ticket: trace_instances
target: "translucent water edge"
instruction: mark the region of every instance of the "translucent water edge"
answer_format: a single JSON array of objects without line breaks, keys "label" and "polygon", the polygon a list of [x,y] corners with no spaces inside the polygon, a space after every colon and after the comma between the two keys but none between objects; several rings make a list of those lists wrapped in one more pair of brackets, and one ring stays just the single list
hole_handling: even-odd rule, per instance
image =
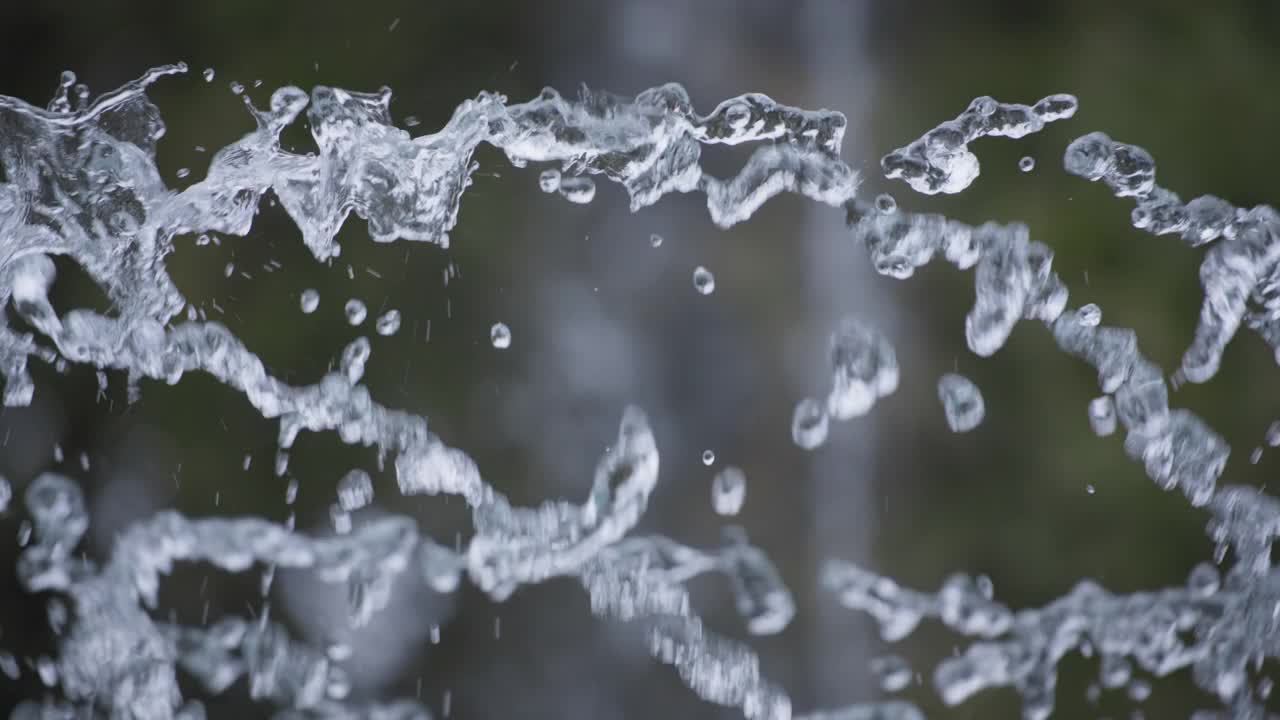
[{"label": "translucent water edge", "polygon": [[[586,499],[517,508],[484,479],[473,460],[429,431],[426,418],[382,406],[360,382],[372,347],[363,336],[341,351],[339,368],[314,385],[294,387],[277,378],[223,325],[203,320],[167,277],[164,260],[182,235],[247,234],[262,195],[270,190],[300,229],[304,243],[319,261],[341,254],[335,235],[351,211],[366,221],[374,242],[419,241],[446,247],[482,141],[502,150],[512,164],[553,163],[536,178],[540,188],[572,202],[591,202],[597,178],[620,183],[638,210],[670,192],[701,192],[718,227],[745,221],[769,198],[787,190],[846,211],[851,234],[883,275],[906,279],[938,253],[960,269],[975,269],[975,302],[964,323],[968,348],[981,357],[999,351],[1020,319],[1040,320],[1059,348],[1097,368],[1102,395],[1087,403],[1089,420],[1099,435],[1124,427],[1126,450],[1161,488],[1178,490],[1208,514],[1217,556],[1191,573],[1186,586],[1118,596],[1087,580],[1044,608],[1014,611],[996,601],[988,580],[956,575],[934,593],[909,590],[874,572],[832,560],[823,582],[846,605],[876,617],[887,640],[898,640],[929,618],[975,640],[933,671],[933,685],[949,705],[985,688],[1009,686],[1021,693],[1024,718],[1044,718],[1053,708],[1057,662],[1070,651],[1101,653],[1103,685],[1146,697],[1133,666],[1158,677],[1189,666],[1194,683],[1220,698],[1223,709],[1196,717],[1262,718],[1271,683],[1259,676],[1262,661],[1280,654],[1280,581],[1271,563],[1270,544],[1280,533],[1280,502],[1250,487],[1218,484],[1230,452],[1224,440],[1191,412],[1170,407],[1164,372],[1140,353],[1133,330],[1102,325],[1098,308],[1067,309],[1068,290],[1052,269],[1053,252],[1019,223],[971,226],[934,214],[911,213],[891,198],[870,203],[857,198],[858,175],[839,157],[846,121],[839,112],[796,109],[751,92],[699,115],[680,86],[671,83],[627,98],[591,91],[572,101],[549,89],[525,104],[486,92],[460,105],[442,130],[414,137],[389,122],[390,93],[281,87],[262,110],[242,96],[255,128],[213,156],[205,179],[178,191],[167,188],[156,169],[155,147],[165,127],[145,88],[163,77],[188,70],[181,64],[159,68],[96,99],[67,72],[46,109],[0,95],[0,304],[12,306],[29,330],[0,321],[0,362],[6,406],[28,405],[35,391],[27,363],[82,364],[173,384],[198,370],[241,392],[263,417],[280,419],[278,474],[287,474],[289,451],[300,431],[336,431],[341,442],[375,447],[392,461],[403,494],[458,495],[471,507],[474,537],[457,551],[426,538],[408,517],[388,516],[332,536],[312,537],[258,518],[189,519],[167,510],[126,530],[101,568],[74,553],[89,524],[81,488],[65,476],[44,473],[27,484],[23,500],[32,525],[17,570],[26,589],[57,594],[49,615],[62,617],[57,657],[32,659],[60,699],[20,705],[13,717],[62,717],[77,710],[125,718],[204,717],[200,701],[180,697],[177,673],[187,673],[214,695],[246,676],[252,696],[275,703],[281,717],[419,718],[430,713],[412,700],[367,704],[350,701],[340,654],[298,643],[272,620],[225,617],[203,627],[174,626],[151,617],[160,582],[176,562],[203,562],[233,573],[264,567],[264,594],[276,567],[303,568],[350,588],[350,623],[357,628],[385,606],[395,576],[419,572],[436,591],[451,592],[465,579],[500,601],[522,584],[573,576],[582,584],[597,615],[648,625],[651,651],[705,701],[740,708],[746,718],[911,719],[923,715],[909,703],[890,701],[794,716],[787,692],[762,676],[753,650],[704,629],[683,586],[709,571],[726,576],[749,633],[777,633],[793,618],[796,606],[777,569],[739,528],[728,528],[723,546],[698,550],[664,537],[629,537],[659,479],[659,455],[648,420],[638,408],[623,409],[617,443],[601,458]],[[1280,348],[1280,217],[1267,205],[1244,210],[1208,195],[1186,203],[1155,183],[1155,163],[1144,150],[1093,132],[1070,143],[1064,168],[1135,201],[1134,226],[1210,247],[1200,271],[1205,297],[1197,332],[1174,379],[1206,382],[1241,323]],[[1053,94],[1028,107],[979,97],[963,113],[881,160],[886,175],[926,194],[959,192],[976,180],[981,167],[967,144],[985,136],[1020,137],[1075,114],[1075,97]],[[830,422],[865,414],[897,388],[900,367],[892,346],[871,324],[851,319],[833,331],[828,399],[799,401],[790,429],[796,444],[813,449],[826,439]],[[77,308],[59,315],[49,300],[56,254],[75,260],[108,294],[112,315]],[[980,391],[963,377],[944,376],[938,396],[951,429],[970,430],[984,415]],[[701,171],[702,144],[759,143],[737,176],[720,180]],[[342,480],[333,505],[339,514],[371,501],[372,490],[358,468]],[[301,155],[280,148],[278,134],[304,111],[318,152]],[[712,490],[717,509],[732,515],[745,498],[745,477],[722,476]],[[887,660],[873,668],[885,690],[900,688],[901,666]],[[378,333],[394,333],[400,316],[386,314],[375,323]],[[494,346],[507,347],[511,331],[499,323],[492,330]],[[348,320],[361,325],[366,309],[348,304]],[[302,296],[301,311],[315,311],[319,296]],[[2,481],[1,508],[13,493]]]}]

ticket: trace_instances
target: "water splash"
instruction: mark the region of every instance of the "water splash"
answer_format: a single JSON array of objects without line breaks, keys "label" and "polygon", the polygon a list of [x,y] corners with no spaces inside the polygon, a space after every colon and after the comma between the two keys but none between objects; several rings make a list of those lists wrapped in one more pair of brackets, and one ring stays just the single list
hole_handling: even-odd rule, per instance
[{"label": "water splash", "polygon": [[1176,234],[1193,247],[1219,240],[1205,255],[1199,271],[1205,298],[1193,341],[1182,358],[1181,375],[1191,382],[1204,383],[1216,374],[1223,352],[1243,321],[1272,347],[1280,364],[1280,216],[1270,206],[1259,206],[1246,211],[1212,195],[1203,195],[1184,204],[1177,194],[1155,184],[1156,161],[1141,147],[1117,142],[1099,131],[1075,139],[1066,150],[1063,164],[1068,173],[1106,184],[1117,197],[1134,197],[1136,206],[1132,213],[1133,226],[1155,235]]},{"label": "water splash", "polygon": [[[1269,549],[1280,534],[1280,502],[1248,487],[1217,487],[1230,449],[1199,417],[1170,406],[1160,369],[1140,354],[1133,330],[1103,326],[1093,309],[1067,310],[1067,288],[1052,271],[1052,252],[1019,224],[968,224],[855,198],[858,176],[838,157],[846,121],[840,113],[789,108],[759,94],[742,94],[700,117],[679,85],[665,85],[629,98],[587,92],[571,101],[550,90],[521,105],[487,92],[461,105],[442,130],[414,138],[389,121],[390,91],[280,88],[265,109],[255,108],[237,85],[255,129],[214,155],[204,180],[174,192],[156,172],[155,147],[165,128],[144,90],[185,65],[164,66],[96,100],[67,73],[47,110],[0,96],[0,304],[11,305],[33,332],[17,331],[0,315],[0,362],[6,405],[27,405],[35,389],[26,364],[75,362],[172,383],[198,370],[239,391],[264,418],[280,418],[278,473],[300,431],[334,431],[343,443],[371,446],[392,458],[402,494],[457,495],[470,506],[475,533],[464,547],[452,550],[423,537],[410,519],[391,515],[316,538],[257,518],[188,518],[166,511],[126,529],[101,568],[74,553],[89,524],[79,486],[63,476],[43,474],[26,488],[31,533],[17,568],[23,586],[71,599],[58,655],[36,663],[64,700],[22,706],[27,714],[92,709],[121,717],[201,717],[202,707],[181,697],[175,677],[179,666],[215,694],[246,676],[251,694],[292,710],[326,716],[423,717],[413,702],[378,706],[348,702],[345,673],[328,655],[291,640],[279,624],[230,617],[199,630],[157,622],[147,613],[175,562],[202,562],[235,573],[257,566],[308,569],[325,581],[348,584],[351,624],[359,626],[385,605],[395,577],[413,571],[439,592],[454,592],[464,578],[499,601],[524,584],[569,576],[581,581],[597,614],[648,623],[651,651],[702,698],[762,718],[791,718],[791,699],[760,673],[758,658],[745,645],[712,635],[692,611],[684,583],[706,571],[726,575],[749,633],[779,633],[793,618],[796,606],[776,567],[736,529],[722,548],[702,552],[661,537],[629,538],[657,482],[659,459],[652,431],[641,410],[624,410],[616,443],[600,459],[586,499],[517,507],[484,480],[472,458],[428,432],[426,419],[379,405],[360,382],[372,350],[368,338],[356,338],[341,352],[339,368],[314,385],[293,387],[278,379],[222,324],[174,321],[188,305],[163,269],[176,238],[247,234],[262,195],[272,190],[319,261],[340,255],[336,234],[351,212],[366,221],[374,242],[415,241],[447,246],[480,142],[494,145],[516,166],[547,161],[538,186],[574,202],[591,202],[598,178],[622,184],[635,211],[671,192],[703,192],[712,221],[723,228],[748,219],[768,198],[788,190],[846,211],[852,237],[865,246],[878,273],[905,279],[939,253],[960,269],[975,268],[976,301],[964,324],[968,347],[983,357],[999,351],[1020,319],[1040,319],[1061,349],[1096,367],[1104,404],[1126,431],[1125,448],[1158,484],[1208,511],[1219,563],[1233,550],[1230,569],[1196,568],[1185,587],[1117,596],[1088,581],[1041,609],[1014,612],[993,599],[989,582],[957,574],[936,593],[916,592],[855,566],[832,562],[823,580],[848,605],[874,615],[886,640],[902,639],[927,617],[980,641],[937,667],[933,684],[951,705],[986,687],[1012,686],[1022,693],[1026,717],[1045,717],[1053,706],[1057,661],[1074,648],[1103,654],[1103,685],[1124,684],[1144,696],[1128,660],[1155,676],[1185,667],[1237,717],[1260,716],[1268,690],[1250,680],[1262,658],[1276,658],[1279,591]],[[1181,373],[1205,381],[1242,320],[1280,347],[1277,215],[1267,206],[1243,212],[1211,197],[1186,204],[1154,184],[1154,164],[1145,152],[1094,133],[1067,148],[1066,168],[1138,201],[1134,224],[1156,232],[1179,232],[1194,245],[1220,238],[1201,267],[1206,305]],[[972,183],[980,168],[967,143],[987,135],[1021,136],[1075,113],[1076,99],[1063,94],[1028,107],[979,98],[962,115],[883,159],[885,172],[924,193],[956,192]],[[833,387],[826,401],[801,401],[793,418],[793,438],[804,448],[822,444],[829,420],[859,416],[898,386],[898,364],[892,345],[870,326],[846,322],[832,336]],[[75,308],[59,316],[48,297],[56,276],[53,255],[70,256],[107,292],[113,315]],[[699,164],[702,144],[761,143],[735,178],[707,176]],[[905,702],[855,706],[802,717],[913,720],[921,713]],[[305,111],[318,153],[300,156],[280,148],[279,134]],[[372,500],[368,475],[340,483],[336,508],[344,515]],[[490,333],[494,347],[508,347],[511,332],[499,322]],[[345,314],[358,326],[368,309],[354,299]]]},{"label": "water splash", "polygon": [[1058,94],[1043,98],[1033,106],[1000,103],[986,96],[974,99],[965,111],[953,120],[944,122],[915,141],[884,156],[880,162],[885,176],[891,179],[902,179],[918,192],[926,194],[957,193],[969,187],[981,172],[978,157],[969,150],[968,144],[982,137],[995,136],[1018,138],[1040,131],[1046,123],[1073,117],[1078,104],[1074,95]]}]

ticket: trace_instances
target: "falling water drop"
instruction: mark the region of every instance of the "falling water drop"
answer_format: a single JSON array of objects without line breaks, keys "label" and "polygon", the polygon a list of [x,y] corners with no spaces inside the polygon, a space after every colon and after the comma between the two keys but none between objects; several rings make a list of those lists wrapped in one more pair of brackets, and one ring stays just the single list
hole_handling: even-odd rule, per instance
[{"label": "falling water drop", "polygon": [[1265,434],[1265,440],[1268,446],[1273,447],[1280,447],[1280,421],[1274,421],[1268,428]]},{"label": "falling water drop", "polygon": [[650,234],[650,245],[655,248],[660,247],[663,243],[664,240],[662,236],[656,233]]},{"label": "falling water drop", "polygon": [[340,480],[337,489],[339,504],[343,511],[350,512],[365,507],[372,501],[374,495],[371,477],[365,470],[356,468],[350,471]]},{"label": "falling water drop", "polygon": [[320,299],[319,292],[314,289],[307,288],[300,294],[300,309],[305,314],[311,314],[317,309]]},{"label": "falling water drop", "polygon": [[888,655],[872,659],[870,663],[870,670],[877,679],[882,690],[886,692],[897,692],[907,688],[912,678],[913,674],[909,665],[902,657],[895,655]]},{"label": "falling water drop", "polygon": [[745,500],[746,488],[746,477],[744,472],[736,466],[726,466],[715,475],[712,482],[712,500],[713,508],[717,514],[724,516],[733,516],[738,514]]},{"label": "falling water drop", "polygon": [[391,309],[378,318],[375,324],[376,331],[379,335],[386,336],[394,335],[400,327],[401,323],[401,316],[398,310]]},{"label": "falling water drop", "polygon": [[827,438],[829,429],[829,419],[825,405],[817,399],[809,397],[802,400],[796,405],[793,415],[791,427],[793,442],[798,446],[807,450],[812,450],[824,444]]},{"label": "falling water drop", "polygon": [[975,428],[982,422],[985,412],[984,402],[980,391],[972,381],[958,374],[949,373],[942,376],[938,383],[938,397],[943,406],[948,425],[953,432],[967,432]]},{"label": "falling water drop", "polygon": [[506,324],[500,322],[495,324],[491,327],[490,336],[492,346],[497,349],[505,349],[509,347],[511,343],[511,332]]},{"label": "falling water drop", "polygon": [[204,69],[203,73],[203,77],[206,82],[212,82],[215,76],[215,71],[212,67]]},{"label": "falling water drop", "polygon": [[875,205],[877,210],[881,213],[887,215],[897,212],[897,206],[896,199],[891,195],[887,193],[882,193],[875,198]]},{"label": "falling water drop", "polygon": [[715,291],[715,279],[712,273],[706,268],[702,266],[695,267],[693,275],[693,283],[696,290],[703,295],[708,295]]},{"label": "falling water drop", "polygon": [[1019,160],[1018,165],[1019,169],[1024,173],[1028,173],[1034,170],[1036,163],[1032,157],[1028,156],[1024,156]]},{"label": "falling water drop", "polygon": [[713,464],[715,460],[715,455],[713,451],[707,448],[702,454],[701,458],[704,465],[709,466]]},{"label": "falling water drop", "polygon": [[358,299],[352,298],[346,304],[344,310],[346,318],[349,324],[353,326],[357,326],[363,323],[367,316],[367,309],[364,303]]},{"label": "falling water drop", "polygon": [[545,193],[553,193],[559,190],[561,182],[561,172],[553,168],[544,170],[540,174],[538,180],[541,191]]},{"label": "falling water drop", "polygon": [[588,177],[575,176],[560,179],[558,188],[560,195],[569,201],[578,204],[587,204],[593,200],[596,190],[595,181]]},{"label": "falling water drop", "polygon": [[1109,394],[1092,399],[1088,406],[1088,414],[1090,426],[1095,434],[1100,437],[1108,436],[1115,432],[1117,419],[1113,400]]}]

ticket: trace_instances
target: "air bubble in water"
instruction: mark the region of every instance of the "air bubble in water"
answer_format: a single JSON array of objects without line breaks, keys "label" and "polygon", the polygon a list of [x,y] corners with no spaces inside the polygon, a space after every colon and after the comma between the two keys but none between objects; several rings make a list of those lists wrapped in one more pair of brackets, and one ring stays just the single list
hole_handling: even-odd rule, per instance
[{"label": "air bubble in water", "polygon": [[553,168],[544,170],[539,174],[539,187],[543,193],[553,193],[560,189],[561,181],[561,172]]},{"label": "air bubble in water", "polygon": [[1102,317],[1102,312],[1099,306],[1093,303],[1089,303],[1081,307],[1077,312],[1077,320],[1080,325],[1087,327],[1096,327],[1100,324]]},{"label": "air bubble in water", "polygon": [[897,206],[896,199],[891,195],[887,193],[882,193],[875,198],[875,205],[877,210],[883,214],[891,214],[897,212]]},{"label": "air bubble in water", "polygon": [[709,466],[713,464],[715,460],[715,454],[712,450],[708,449],[702,453],[701,459],[704,465]]},{"label": "air bubble in water", "polygon": [[350,512],[367,506],[373,499],[373,488],[371,478],[367,472],[362,469],[353,469],[340,480],[337,489],[339,504],[344,511]]},{"label": "air bubble in water", "polygon": [[953,432],[967,432],[975,428],[982,422],[985,412],[984,402],[980,391],[972,381],[958,374],[948,373],[940,378],[938,384],[938,397],[943,406],[948,425]]},{"label": "air bubble in water", "polygon": [[1024,173],[1028,173],[1034,170],[1036,164],[1034,159],[1029,156],[1024,156],[1019,160],[1018,165],[1019,169]]},{"label": "air bubble in water", "polygon": [[793,415],[791,429],[793,442],[798,446],[807,450],[811,450],[824,444],[827,438],[829,429],[829,420],[825,405],[816,399],[810,397],[802,400],[796,405]]},{"label": "air bubble in water", "polygon": [[1091,428],[1096,435],[1100,437],[1108,436],[1115,432],[1116,428],[1117,418],[1114,403],[1110,395],[1105,395],[1092,399],[1088,406],[1088,415]]},{"label": "air bubble in water", "polygon": [[378,318],[375,324],[376,331],[379,335],[388,336],[395,334],[398,330],[401,324],[401,316],[398,310],[391,309]]},{"label": "air bubble in water", "polygon": [[352,298],[345,305],[344,310],[346,318],[349,324],[353,326],[357,326],[363,323],[367,316],[367,309],[364,303],[358,299]]},{"label": "air bubble in water", "polygon": [[703,295],[708,295],[715,291],[715,279],[712,273],[706,268],[702,266],[695,267],[693,275],[693,283],[696,290]]},{"label": "air bubble in water", "polygon": [[877,679],[882,690],[886,692],[897,692],[907,688],[912,678],[913,674],[909,665],[904,659],[896,655],[888,655],[873,659],[870,663],[870,670]]},{"label": "air bubble in water", "polygon": [[650,234],[650,245],[655,248],[660,247],[663,243],[664,240],[662,236],[656,233]]},{"label": "air bubble in water", "polygon": [[712,483],[712,500],[713,508],[717,514],[725,516],[733,516],[738,514],[745,500],[746,486],[746,477],[744,472],[736,466],[727,466],[719,471],[714,477]]},{"label": "air bubble in water", "polygon": [[317,309],[320,299],[320,295],[317,290],[308,288],[303,291],[300,295],[300,309],[305,314],[311,314]]},{"label": "air bubble in water", "polygon": [[490,335],[491,343],[494,348],[501,349],[505,349],[509,347],[511,343],[511,332],[506,324],[500,322],[494,324],[491,328]]}]

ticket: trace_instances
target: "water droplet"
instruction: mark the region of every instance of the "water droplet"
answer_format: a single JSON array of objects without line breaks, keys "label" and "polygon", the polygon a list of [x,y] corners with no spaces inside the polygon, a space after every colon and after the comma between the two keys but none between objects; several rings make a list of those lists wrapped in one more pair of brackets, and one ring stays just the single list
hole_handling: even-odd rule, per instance
[{"label": "water droplet", "polygon": [[938,384],[938,397],[943,406],[948,425],[953,432],[967,432],[977,427],[983,420],[985,413],[984,401],[978,387],[965,377],[954,373],[947,373],[940,378]]},{"label": "water droplet", "polygon": [[708,449],[703,452],[701,457],[703,464],[709,466],[713,464],[715,460],[715,455],[713,451]]},{"label": "water droplet", "polygon": [[187,178],[190,174],[190,169],[185,167],[178,169],[175,174],[177,178],[182,179]]},{"label": "water droplet", "polygon": [[712,273],[706,268],[702,266],[698,266],[694,271],[693,276],[693,283],[696,290],[703,295],[708,295],[715,291],[715,279]]},{"label": "water droplet", "polygon": [[346,304],[344,310],[346,318],[349,324],[353,326],[357,326],[363,323],[367,316],[367,309],[364,303],[358,299],[352,298]]},{"label": "water droplet", "polygon": [[305,314],[311,314],[317,309],[320,299],[319,292],[314,289],[307,288],[300,295],[300,309]]},{"label": "water droplet", "polygon": [[233,94],[239,96],[243,94],[245,89],[243,85],[237,81],[230,82],[230,88]]},{"label": "water droplet", "polygon": [[203,72],[203,77],[206,82],[212,82],[215,76],[215,70],[212,68],[206,68]]},{"label": "water droplet", "polygon": [[1108,436],[1115,432],[1117,421],[1115,407],[1111,396],[1105,395],[1092,399],[1088,406],[1088,416],[1090,425],[1094,433],[1100,437]]},{"label": "water droplet", "polygon": [[1273,447],[1280,447],[1280,421],[1274,421],[1268,428],[1265,435],[1265,440],[1268,446]]},{"label": "water droplet", "polygon": [[656,233],[650,234],[650,243],[652,247],[656,248],[662,245],[664,240],[662,236]]},{"label": "water droplet", "polygon": [[875,205],[877,210],[883,214],[891,214],[897,212],[897,206],[896,199],[891,195],[887,193],[882,193],[875,198]]},{"label": "water droplet", "polygon": [[379,335],[388,336],[395,334],[398,330],[401,324],[401,316],[398,310],[391,309],[378,318],[375,324],[376,331]]},{"label": "water droplet", "polygon": [[870,661],[870,670],[877,678],[881,689],[886,692],[897,692],[907,688],[912,678],[913,674],[907,662],[898,655],[888,655],[876,658]]},{"label": "water droplet", "polygon": [[1090,484],[1086,485],[1087,494],[1092,495],[1096,493],[1096,489],[1094,485]]},{"label": "water droplet", "polygon": [[1019,160],[1018,165],[1019,169],[1024,173],[1028,173],[1034,170],[1036,164],[1034,159],[1029,156],[1024,156]]},{"label": "water droplet", "polygon": [[561,182],[561,174],[559,170],[553,168],[542,171],[539,176],[539,186],[542,192],[547,193],[553,193],[559,190]]},{"label": "water droplet", "polygon": [[1252,451],[1250,455],[1249,462],[1255,465],[1259,463],[1263,455],[1263,449],[1260,447],[1255,447]]},{"label": "water droplet", "polygon": [[746,486],[746,477],[744,472],[736,466],[726,466],[713,477],[712,486],[712,500],[713,508],[717,514],[725,516],[733,516],[738,514],[745,500]]},{"label": "water droplet", "polygon": [[420,125],[421,123],[420,119],[416,116],[408,116],[404,119],[404,123],[406,127],[415,127]]},{"label": "water droplet", "polygon": [[578,204],[587,204],[593,200],[596,190],[595,181],[588,177],[575,176],[571,177],[561,177],[558,188],[560,195],[569,201]]},{"label": "water droplet", "polygon": [[490,335],[491,343],[494,348],[501,349],[505,349],[509,347],[512,339],[511,332],[506,324],[500,322],[494,324],[491,328]]},{"label": "water droplet", "polygon": [[351,512],[367,506],[372,500],[374,493],[371,478],[367,472],[362,469],[354,469],[349,472],[339,481],[337,489],[339,504],[344,511]]},{"label": "water droplet", "polygon": [[791,429],[793,442],[798,446],[807,450],[811,450],[824,444],[827,438],[829,429],[829,419],[824,404],[813,398],[805,398],[796,405],[793,415]]}]

